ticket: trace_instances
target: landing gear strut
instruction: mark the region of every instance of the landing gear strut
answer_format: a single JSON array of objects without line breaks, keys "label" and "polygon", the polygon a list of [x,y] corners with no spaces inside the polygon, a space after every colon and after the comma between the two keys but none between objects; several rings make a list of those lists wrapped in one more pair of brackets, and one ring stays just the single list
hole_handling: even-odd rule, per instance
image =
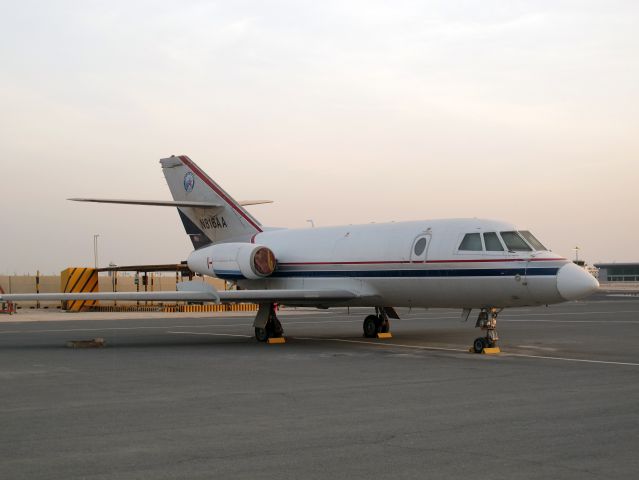
[{"label": "landing gear strut", "polygon": [[375,307],[376,314],[367,316],[363,323],[363,327],[364,337],[369,338],[376,338],[381,333],[388,334],[390,330],[390,323],[388,315],[385,309],[381,307]]},{"label": "landing gear strut", "polygon": [[283,329],[281,323],[277,317],[274,304],[260,304],[257,316],[254,322],[255,336],[258,342],[266,342],[271,338],[282,338],[283,334]]},{"label": "landing gear strut", "polygon": [[497,317],[501,309],[493,308],[487,309],[485,308],[481,310],[476,323],[476,327],[486,331],[486,335],[483,337],[478,337],[473,344],[473,349],[475,353],[482,353],[485,348],[495,348],[499,339],[496,328],[497,322]]}]

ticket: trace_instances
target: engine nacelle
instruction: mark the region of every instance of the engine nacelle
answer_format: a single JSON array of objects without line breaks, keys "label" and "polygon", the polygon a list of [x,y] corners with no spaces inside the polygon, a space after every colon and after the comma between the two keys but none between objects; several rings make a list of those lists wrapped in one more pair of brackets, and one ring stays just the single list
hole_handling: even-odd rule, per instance
[{"label": "engine nacelle", "polygon": [[202,274],[230,280],[252,279],[253,280],[267,277],[275,271],[276,265],[276,260],[272,251],[265,246],[248,243],[224,243],[203,248],[192,252],[187,261],[189,267],[192,271]]}]

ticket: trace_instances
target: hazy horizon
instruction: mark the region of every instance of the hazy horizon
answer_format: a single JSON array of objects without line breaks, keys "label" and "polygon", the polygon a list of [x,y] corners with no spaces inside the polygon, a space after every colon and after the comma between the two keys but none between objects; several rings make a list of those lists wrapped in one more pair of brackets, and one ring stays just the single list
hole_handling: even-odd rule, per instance
[{"label": "hazy horizon", "polygon": [[93,265],[93,234],[100,234],[99,264],[169,263],[184,260],[193,249],[173,208],[83,204],[66,201],[71,197],[171,199],[158,160],[171,154],[187,154],[236,199],[273,199],[275,204],[247,207],[264,225],[307,229],[312,218],[317,226],[454,217],[505,219],[531,231],[555,252],[572,259],[576,245],[585,261],[639,261],[636,250],[639,165],[639,3],[628,1],[597,2],[547,1],[498,2],[489,1],[460,2],[266,2],[242,1],[229,4],[203,1],[6,3],[0,23],[3,68],[0,72],[0,141],[3,151],[1,274],[56,273],[68,266]]}]

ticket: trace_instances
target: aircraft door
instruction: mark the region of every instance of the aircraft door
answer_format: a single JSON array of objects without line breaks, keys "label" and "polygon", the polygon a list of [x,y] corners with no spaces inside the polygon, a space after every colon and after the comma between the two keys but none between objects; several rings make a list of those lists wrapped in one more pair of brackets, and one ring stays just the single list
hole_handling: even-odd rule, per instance
[{"label": "aircraft door", "polygon": [[422,263],[426,261],[431,239],[431,234],[422,234],[415,238],[412,244],[411,249],[410,259],[411,263]]},{"label": "aircraft door", "polygon": [[[535,252],[526,259],[524,275],[522,279],[527,290],[532,299],[540,303],[544,303],[542,299],[552,297],[556,289],[556,283],[554,280],[550,281],[545,277],[538,277],[533,274],[535,273],[529,271],[535,267],[532,262],[536,256]],[[533,273],[530,276],[529,273]]]}]

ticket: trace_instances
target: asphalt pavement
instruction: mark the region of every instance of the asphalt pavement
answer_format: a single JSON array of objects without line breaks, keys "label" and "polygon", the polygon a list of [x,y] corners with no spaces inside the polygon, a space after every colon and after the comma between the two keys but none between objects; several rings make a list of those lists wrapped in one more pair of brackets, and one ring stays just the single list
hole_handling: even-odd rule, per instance
[{"label": "asphalt pavement", "polygon": [[[91,314],[68,315],[69,320],[21,321],[21,314],[0,324],[0,479],[173,479],[476,478],[508,479],[569,478],[637,478],[639,459],[639,297],[601,296],[583,302],[503,311],[499,319],[502,355],[492,356],[467,353],[475,337],[474,318],[464,324],[458,310],[399,310],[402,320],[392,322],[392,340],[363,339],[361,325],[367,309],[315,311],[289,310],[280,314],[288,342],[282,345],[257,344],[252,336],[250,315],[183,316],[131,314],[129,319],[109,319]],[[104,337],[105,349],[70,349],[67,341]]]}]

